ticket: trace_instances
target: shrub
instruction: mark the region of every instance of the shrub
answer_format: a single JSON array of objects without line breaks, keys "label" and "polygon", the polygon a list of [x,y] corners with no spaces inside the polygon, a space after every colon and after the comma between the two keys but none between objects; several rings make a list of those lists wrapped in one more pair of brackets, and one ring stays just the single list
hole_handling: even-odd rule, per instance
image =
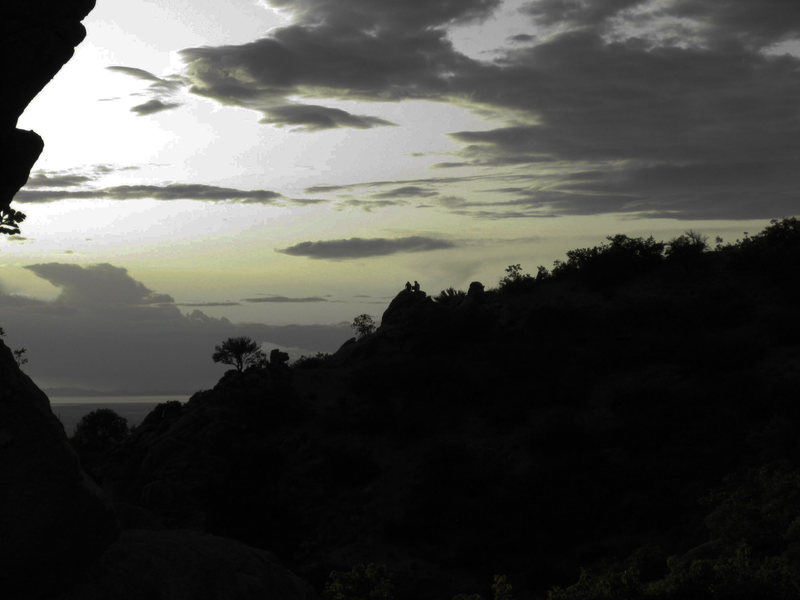
[{"label": "shrub", "polygon": [[450,287],[441,291],[434,299],[436,302],[445,306],[455,306],[461,303],[466,296],[466,292]]},{"label": "shrub", "polygon": [[505,271],[506,275],[499,281],[499,290],[503,292],[517,292],[529,289],[530,285],[536,280],[529,274],[523,272],[520,264],[513,264],[506,267]]},{"label": "shrub", "polygon": [[707,237],[693,230],[689,230],[680,236],[675,238],[666,244],[666,249],[665,253],[666,257],[669,262],[681,265],[685,268],[690,269],[709,248],[707,241]]},{"label": "shrub", "polygon": [[632,238],[622,234],[607,237],[608,243],[590,248],[573,249],[567,252],[567,262],[556,261],[553,271],[553,276],[560,277],[574,273],[585,279],[590,284],[602,286],[626,281],[651,270],[662,262],[665,244],[661,242],[656,242],[652,236],[647,238]]},{"label": "shrub", "polygon": [[92,411],[83,417],[78,423],[72,439],[73,446],[80,451],[84,450],[90,452],[102,450],[121,442],[128,436],[129,430],[127,420],[109,408],[100,408]]},{"label": "shrub", "polygon": [[330,359],[332,355],[328,353],[319,352],[312,356],[301,355],[292,365],[294,367],[300,369],[311,369],[321,367]]},{"label": "shrub", "polygon": [[354,566],[350,571],[332,571],[324,588],[323,595],[326,600],[394,600],[394,586],[387,574],[385,566],[371,563],[367,565],[362,564]]}]

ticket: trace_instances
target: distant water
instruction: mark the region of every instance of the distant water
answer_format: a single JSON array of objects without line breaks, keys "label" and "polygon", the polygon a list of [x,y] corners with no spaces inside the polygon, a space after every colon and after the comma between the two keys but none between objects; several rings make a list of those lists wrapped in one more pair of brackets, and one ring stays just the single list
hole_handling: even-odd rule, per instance
[{"label": "distant water", "polygon": [[169,401],[179,401],[183,403],[188,400],[188,396],[142,396],[82,397],[56,397],[50,397],[51,408],[53,412],[61,421],[68,435],[72,435],[77,424],[83,416],[94,410],[101,408],[110,408],[127,420],[129,426],[138,425],[144,418],[157,404]]}]

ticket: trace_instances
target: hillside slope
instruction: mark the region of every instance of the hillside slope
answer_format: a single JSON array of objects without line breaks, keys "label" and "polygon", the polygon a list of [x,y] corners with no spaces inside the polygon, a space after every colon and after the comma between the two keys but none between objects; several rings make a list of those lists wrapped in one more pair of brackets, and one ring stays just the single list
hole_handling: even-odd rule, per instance
[{"label": "hillside slope", "polygon": [[[401,598],[449,598],[458,593],[487,593],[493,573],[507,573],[518,598],[536,597],[556,585],[566,587],[578,577],[580,566],[606,573],[577,587],[552,591],[553,598],[635,597],[682,597],[721,598],[756,589],[759,597],[797,597],[798,522],[800,345],[799,294],[800,225],[789,218],[744,241],[708,252],[688,238],[666,247],[617,235],[602,247],[572,251],[565,262],[535,278],[513,270],[497,290],[428,298],[423,292],[401,292],[389,306],[377,332],[348,343],[332,358],[290,368],[275,367],[228,373],[213,390],[196,393],[186,405],[162,405],[126,441],[100,456],[85,457],[93,474],[130,515],[129,527],[192,528],[234,538],[273,552],[321,591],[329,571],[369,562],[386,564]],[[724,570],[746,551],[749,563]],[[727,585],[733,571],[748,584]]]}]

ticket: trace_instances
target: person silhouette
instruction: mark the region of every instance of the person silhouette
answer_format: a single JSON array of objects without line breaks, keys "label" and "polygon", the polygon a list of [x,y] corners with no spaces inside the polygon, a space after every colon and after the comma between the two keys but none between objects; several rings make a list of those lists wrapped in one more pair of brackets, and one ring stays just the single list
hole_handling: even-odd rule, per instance
[{"label": "person silhouette", "polygon": [[413,287],[413,291],[415,292],[419,292],[420,290],[420,284],[415,280]]},{"label": "person silhouette", "polygon": [[408,280],[405,284],[405,291],[407,292],[411,292],[412,290],[412,286],[410,282]]}]

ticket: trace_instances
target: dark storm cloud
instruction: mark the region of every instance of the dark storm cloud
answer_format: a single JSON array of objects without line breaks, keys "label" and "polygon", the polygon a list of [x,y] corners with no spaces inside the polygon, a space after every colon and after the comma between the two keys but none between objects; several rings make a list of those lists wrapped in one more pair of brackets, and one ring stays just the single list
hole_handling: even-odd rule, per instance
[{"label": "dark storm cloud", "polygon": [[678,16],[695,19],[701,22],[704,35],[709,42],[727,42],[734,40],[759,47],[767,46],[776,42],[800,37],[800,4],[789,0],[760,0],[756,3],[748,0],[677,0],[671,9]]},{"label": "dark storm cloud", "polygon": [[303,349],[307,353],[335,351],[352,333],[347,324],[303,326],[295,325],[234,324],[224,318],[212,318],[197,310],[187,315],[182,314],[169,295],[156,293],[131,277],[125,269],[107,264],[89,266],[55,263],[28,266],[29,270],[61,289],[60,297],[51,302],[7,294],[0,290],[0,320],[5,326],[9,343],[25,346],[31,359],[25,370],[42,385],[50,387],[88,387],[102,390],[127,389],[134,393],[149,392],[190,392],[213,385],[225,369],[211,362],[214,345],[228,337],[246,335],[264,344],[267,351],[275,347]]},{"label": "dark storm cloud", "polygon": [[419,236],[407,237],[390,239],[384,238],[356,238],[309,242],[303,242],[287,248],[276,250],[282,253],[294,256],[303,256],[314,259],[340,260],[365,258],[376,256],[383,256],[398,253],[421,252],[452,248],[456,245],[451,241]]},{"label": "dark storm cloud", "polygon": [[545,25],[563,25],[567,24],[574,27],[593,26],[604,22],[611,17],[623,10],[638,5],[644,4],[644,0],[537,0],[525,6],[523,11],[533,16],[538,24]]},{"label": "dark storm cloud", "polygon": [[266,107],[262,109],[265,115],[261,122],[285,126],[298,126],[309,131],[314,131],[344,127],[364,129],[380,126],[389,126],[394,124],[385,120],[364,115],[354,115],[342,110],[315,105],[295,104],[272,107]]},{"label": "dark storm cloud", "polygon": [[179,200],[212,201],[230,201],[244,203],[270,204],[282,197],[279,193],[267,190],[244,190],[199,184],[169,184],[161,186],[153,185],[127,185],[96,189],[72,190],[21,190],[15,197],[15,201],[23,203],[48,202],[69,199],[93,199],[98,198],[117,200],[153,199],[162,201]]},{"label": "dark storm cloud", "polygon": [[304,297],[296,298],[281,296],[269,296],[265,297],[249,298],[243,300],[244,302],[255,303],[304,303],[327,302],[329,301],[327,299],[319,297]]},{"label": "dark storm cloud", "polygon": [[[459,53],[448,40],[446,26],[457,21],[484,19],[498,3],[474,1],[271,0],[272,4],[293,12],[297,22],[249,44],[184,50],[191,90],[224,103],[260,110],[269,119],[269,111],[288,104],[285,98],[390,101],[425,99],[464,105],[476,111],[514,109],[514,120],[492,130],[454,132],[451,137],[463,145],[457,159],[441,163],[440,167],[484,167],[495,173],[506,168],[539,176],[545,184],[518,199],[528,210],[510,210],[501,197],[496,218],[530,217],[529,210],[557,215],[614,212],[632,215],[689,218],[768,218],[796,212],[800,183],[800,151],[800,58],[764,52],[775,44],[799,37],[800,3],[781,0],[680,0],[662,4],[637,0],[539,0],[526,4],[524,12],[535,24],[545,27],[547,35],[518,34],[509,48],[492,62],[478,61]],[[308,192],[342,192],[354,186],[316,186]],[[580,178],[586,171],[608,171],[610,178]],[[675,178],[669,182],[654,176],[666,172]],[[489,205],[472,216],[493,212]]]},{"label": "dark storm cloud", "polygon": [[131,112],[135,112],[140,116],[145,116],[179,107],[180,103],[165,103],[158,99],[152,99],[142,104],[130,108]]},{"label": "dark storm cloud", "polygon": [[190,91],[225,103],[263,111],[266,122],[308,125],[312,128],[347,127],[363,128],[391,124],[381,119],[320,111],[320,106],[311,111],[304,105],[293,105],[287,98],[299,95],[318,98],[331,97],[384,101],[408,98],[434,98],[447,91],[449,77],[470,62],[453,50],[442,26],[454,23],[479,20],[488,17],[499,4],[499,0],[416,0],[405,2],[354,0],[339,1],[321,0],[290,1],[276,0],[270,4],[293,11],[299,24],[273,30],[269,37],[244,45],[184,49],[181,54],[187,65],[186,77],[191,83]]},{"label": "dark storm cloud", "polygon": [[303,0],[268,0],[271,5],[292,11],[305,22],[319,24],[331,24],[344,23],[353,24],[359,27],[368,27],[398,29],[417,29],[435,27],[454,23],[474,21],[486,18],[499,6],[501,0],[408,0],[401,2],[390,0]]}]

